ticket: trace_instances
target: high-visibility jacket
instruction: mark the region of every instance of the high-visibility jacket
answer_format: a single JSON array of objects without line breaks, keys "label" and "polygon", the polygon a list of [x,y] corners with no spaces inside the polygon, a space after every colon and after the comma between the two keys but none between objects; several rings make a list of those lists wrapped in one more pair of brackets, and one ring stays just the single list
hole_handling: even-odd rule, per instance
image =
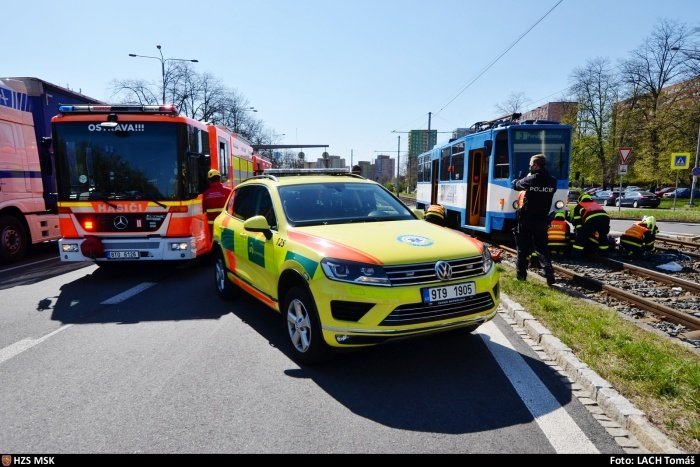
[{"label": "high-visibility jacket", "polygon": [[548,241],[548,245],[550,248],[561,247],[567,247],[570,233],[568,224],[566,220],[553,219],[550,224],[547,231]]},{"label": "high-visibility jacket", "polygon": [[630,249],[635,249],[641,251],[648,251],[653,252],[655,249],[655,239],[658,228],[654,226],[654,230],[650,229],[640,221],[630,226],[620,238],[620,244],[624,247]]},{"label": "high-visibility jacket", "polygon": [[214,220],[221,212],[232,190],[224,185],[220,182],[212,182],[207,190],[203,194],[203,208],[206,213],[209,225],[213,225]]},{"label": "high-visibility jacket", "polygon": [[596,202],[591,200],[592,201],[587,201],[579,202],[575,207],[573,212],[572,223],[577,228],[582,225],[588,220],[597,217],[603,217],[601,216],[609,217],[604,208]]}]

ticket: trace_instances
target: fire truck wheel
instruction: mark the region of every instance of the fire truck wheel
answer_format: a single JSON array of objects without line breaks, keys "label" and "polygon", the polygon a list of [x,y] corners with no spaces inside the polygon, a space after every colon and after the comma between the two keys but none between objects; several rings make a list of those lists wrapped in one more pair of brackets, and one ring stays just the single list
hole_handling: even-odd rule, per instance
[{"label": "fire truck wheel", "polygon": [[28,243],[26,231],[23,225],[18,219],[13,216],[7,215],[0,217],[0,258],[4,262],[13,262],[22,259],[26,253]]}]

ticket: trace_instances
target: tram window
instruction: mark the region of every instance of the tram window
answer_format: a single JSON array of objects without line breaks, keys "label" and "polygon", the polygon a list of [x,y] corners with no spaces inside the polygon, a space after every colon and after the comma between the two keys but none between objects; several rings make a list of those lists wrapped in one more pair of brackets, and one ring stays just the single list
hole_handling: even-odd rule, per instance
[{"label": "tram window", "polygon": [[509,178],[509,167],[508,144],[507,131],[502,131],[496,136],[495,155],[495,167],[494,178]]},{"label": "tram window", "polygon": [[453,180],[462,180],[464,177],[464,143],[460,143],[452,146],[452,156],[451,163],[452,167],[451,178]]},{"label": "tram window", "polygon": [[447,147],[441,150],[440,163],[440,174],[439,181],[448,181],[450,178],[450,168],[451,148]]},{"label": "tram window", "polygon": [[430,155],[424,157],[423,168],[423,180],[426,181],[431,181],[432,177],[432,160]]}]

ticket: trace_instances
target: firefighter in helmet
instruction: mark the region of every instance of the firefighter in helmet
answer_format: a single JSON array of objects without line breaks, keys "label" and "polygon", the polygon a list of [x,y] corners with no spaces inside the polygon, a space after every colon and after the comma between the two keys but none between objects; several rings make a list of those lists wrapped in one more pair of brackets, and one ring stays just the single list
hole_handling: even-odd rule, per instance
[{"label": "firefighter in helmet", "polygon": [[567,221],[565,212],[561,211],[556,211],[552,213],[550,223],[547,232],[548,242],[548,246],[551,253],[556,253],[561,255],[568,254],[570,248],[571,230],[569,223]]},{"label": "firefighter in helmet", "polygon": [[575,241],[572,247],[572,252],[574,257],[582,257],[586,246],[593,245],[598,254],[605,255],[609,252],[608,234],[610,229],[610,217],[602,206],[593,200],[590,195],[584,193],[579,196],[577,205],[573,208],[572,223],[575,229]]},{"label": "firefighter in helmet", "polygon": [[424,216],[425,220],[436,225],[445,226],[445,210],[443,206],[438,204],[433,204],[428,207]]},{"label": "firefighter in helmet", "polygon": [[656,224],[656,220],[654,216],[644,216],[641,221],[634,223],[631,227],[626,230],[620,238],[620,248],[627,256],[637,256],[650,255],[655,253],[655,240],[658,233],[658,228]]}]

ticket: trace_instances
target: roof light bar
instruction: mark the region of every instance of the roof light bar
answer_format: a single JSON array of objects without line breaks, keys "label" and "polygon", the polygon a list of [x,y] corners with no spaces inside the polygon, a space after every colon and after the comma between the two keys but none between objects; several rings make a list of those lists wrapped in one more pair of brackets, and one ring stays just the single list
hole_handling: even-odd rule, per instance
[{"label": "roof light bar", "polygon": [[276,169],[265,169],[263,174],[280,176],[285,175],[348,175],[352,172],[347,168],[327,168],[305,169],[284,169],[278,168]]},{"label": "roof light bar", "polygon": [[177,108],[173,105],[59,105],[59,112],[63,114],[72,113],[143,113],[162,114],[179,115]]}]

